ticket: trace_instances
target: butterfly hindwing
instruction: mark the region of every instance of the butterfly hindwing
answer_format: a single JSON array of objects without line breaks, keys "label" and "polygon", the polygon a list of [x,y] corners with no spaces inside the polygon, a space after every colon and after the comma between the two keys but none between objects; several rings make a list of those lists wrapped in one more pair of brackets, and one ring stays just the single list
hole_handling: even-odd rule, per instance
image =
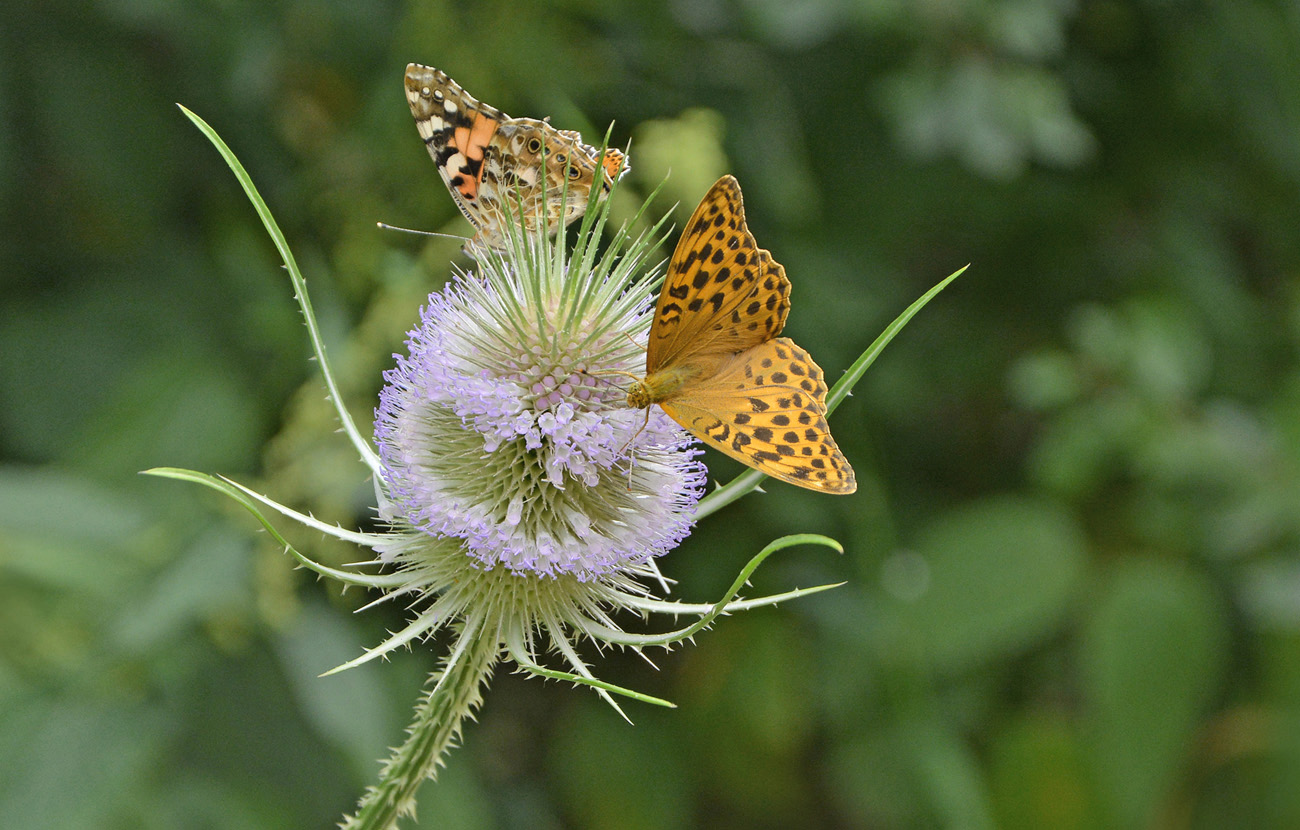
[{"label": "butterfly hindwing", "polygon": [[852,493],[856,488],[853,470],[830,434],[825,407],[826,388],[822,372],[808,353],[788,338],[777,338],[750,348],[722,364],[714,374],[689,385],[660,403],[663,410],[707,444],[773,477],[807,488],[833,493]]},{"label": "butterfly hindwing", "polygon": [[652,324],[647,353],[648,374],[684,355],[732,354],[779,335],[788,312],[790,284],[781,265],[759,246],[746,226],[740,187],[733,176],[724,176],[710,189],[688,221],[670,262]]}]

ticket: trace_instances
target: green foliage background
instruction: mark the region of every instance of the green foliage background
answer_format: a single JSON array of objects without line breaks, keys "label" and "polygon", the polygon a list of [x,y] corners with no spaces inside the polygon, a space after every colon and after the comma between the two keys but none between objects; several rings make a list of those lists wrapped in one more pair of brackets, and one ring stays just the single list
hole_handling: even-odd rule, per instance
[{"label": "green foliage background", "polygon": [[[412,126],[400,83],[408,60],[443,67],[484,101],[597,137],[612,119],[616,145],[632,141],[631,191],[646,193],[671,169],[664,205],[692,205],[720,172],[735,172],[745,189],[750,225],[795,283],[790,331],[834,378],[911,299],[967,261],[974,265],[895,340],[833,421],[861,484],[853,498],[827,498],[777,484],[712,518],[662,564],[688,600],[715,598],[750,554],[784,532],[823,532],[845,542],[842,558],[811,548],[783,553],[757,576],[755,593],[842,579],[840,590],[724,620],[693,647],[657,657],[658,672],[631,655],[596,655],[603,678],[677,701],[675,712],[635,706],[630,727],[587,691],[500,674],[439,784],[425,787],[419,826],[469,828],[1300,827],[1300,41],[1300,9],[1293,3],[1154,0],[735,0],[359,3],[18,0],[0,31],[0,453],[0,824],[26,828],[286,828],[330,826],[353,802],[404,725],[439,643],[326,680],[316,678],[402,623],[401,607],[349,613],[370,598],[306,579],[236,507],[210,492],[136,474],[166,464],[227,474],[331,521],[368,523],[374,494],[327,409],[283,271],[233,177],[173,104],[181,101],[216,126],[248,167],[298,253],[356,417],[368,422],[380,381],[425,295],[444,281],[458,245],[376,231],[375,221],[465,232]],[[300,533],[303,548],[333,564],[360,554]],[[721,479],[735,466],[708,458]]]}]

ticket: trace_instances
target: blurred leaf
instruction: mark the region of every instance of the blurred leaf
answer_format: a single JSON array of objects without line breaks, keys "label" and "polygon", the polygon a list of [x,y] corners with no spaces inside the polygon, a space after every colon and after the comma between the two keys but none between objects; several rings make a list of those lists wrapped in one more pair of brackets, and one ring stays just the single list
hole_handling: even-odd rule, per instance
[{"label": "blurred leaf", "polygon": [[904,151],[924,158],[951,153],[980,175],[998,179],[1012,179],[1031,160],[1064,167],[1079,166],[1093,154],[1097,145],[1089,129],[1073,112],[1065,86],[1054,75],[1036,67],[995,63],[973,53],[947,67],[915,66],[894,75],[879,85],[878,99],[898,122],[897,139]]},{"label": "blurred leaf", "polygon": [[1085,748],[1081,745],[1075,728],[1063,717],[1054,713],[1029,712],[1007,724],[995,737],[991,760],[991,774],[1000,827],[1010,830],[1050,827],[1065,830],[1099,829],[1107,826],[1100,815],[1088,768]]},{"label": "blurred leaf", "polygon": [[975,756],[964,741],[936,722],[907,723],[900,742],[908,748],[924,789],[941,825],[951,827],[960,825],[975,830],[995,828],[987,786]]},{"label": "blurred leaf", "polygon": [[322,673],[356,657],[366,645],[361,640],[355,627],[334,608],[327,608],[318,603],[308,603],[278,640],[279,651],[287,674],[304,714],[324,738],[350,756],[355,765],[358,787],[369,782],[377,767],[375,759],[382,756],[387,746],[396,741],[403,722],[391,716],[394,710],[407,703],[406,696],[393,701],[388,687],[379,681],[380,666],[368,664],[328,677],[319,677]]},{"label": "blurred leaf", "polygon": [[12,467],[0,467],[0,570],[47,587],[109,597],[122,588],[141,565],[141,551],[137,546],[149,528],[139,504],[119,492],[99,486],[73,473],[64,474],[51,469]]},{"label": "blurred leaf", "polygon": [[[685,728],[689,739],[682,747],[688,757],[708,757],[711,775],[696,785],[697,798],[724,805],[733,826],[780,827],[797,823],[810,807],[799,781],[799,759],[812,740],[815,714],[803,702],[814,699],[818,690],[806,646],[809,634],[787,613],[764,610],[718,626],[698,648],[683,656],[679,684],[681,690],[672,696],[683,707],[676,715],[689,723]],[[799,602],[817,602],[814,597]]]},{"label": "blurred leaf", "polygon": [[[419,791],[417,817],[426,820],[412,826],[437,826],[467,830],[492,830],[502,825],[495,820],[496,810],[505,806],[495,801],[463,757],[449,761],[447,766],[439,771],[437,779],[426,783]],[[535,814],[528,823],[517,825],[546,830],[547,823],[536,819]]]},{"label": "blurred leaf", "polygon": [[222,528],[201,535],[156,577],[111,629],[111,637],[114,643],[133,653],[144,653],[177,638],[185,631],[224,613],[241,609],[250,617],[253,600],[250,539],[231,528]]},{"label": "blurred leaf", "polygon": [[892,827],[925,826],[930,817],[920,815],[926,808],[919,786],[904,756],[905,748],[896,736],[879,732],[868,736],[834,741],[827,748],[825,775],[830,798],[836,811],[849,819],[849,827]]},{"label": "blurred leaf", "polygon": [[1143,826],[1153,821],[1165,794],[1186,762],[1197,725],[1221,684],[1229,633],[1212,586],[1200,575],[1178,566],[1150,559],[1130,559],[1119,562],[1105,582],[1083,628],[1079,654],[1091,767],[1115,821],[1124,826]]},{"label": "blurred leaf", "polygon": [[704,193],[730,166],[722,145],[726,122],[716,111],[692,107],[675,118],[648,121],[638,125],[632,146],[633,172],[638,180],[654,187],[667,177],[663,192],[664,205],[679,203],[679,226],[683,224]]},{"label": "blurred leaf", "polygon": [[1059,508],[1028,499],[1005,497],[989,499],[948,514],[919,535],[913,548],[928,566],[928,586],[913,600],[898,603],[905,622],[921,636],[929,662],[941,673],[966,671],[988,660],[1015,652],[1050,634],[1063,620],[1078,589],[1087,560],[1087,545],[1073,518]]},{"label": "blurred leaf", "polygon": [[173,727],[159,711],[136,705],[66,698],[50,700],[30,700],[8,706],[0,715],[0,810],[8,826],[28,828],[93,829],[117,826],[137,826],[134,807],[148,788],[161,748]]},{"label": "blurred leaf", "polygon": [[[689,767],[701,761],[685,757],[662,726],[664,715],[654,711],[638,716],[639,726],[628,725],[602,705],[574,706],[569,717],[556,731],[548,763],[574,819],[572,826],[591,828],[619,827],[634,830],[690,826]],[[616,800],[606,797],[611,793],[618,793]]]}]

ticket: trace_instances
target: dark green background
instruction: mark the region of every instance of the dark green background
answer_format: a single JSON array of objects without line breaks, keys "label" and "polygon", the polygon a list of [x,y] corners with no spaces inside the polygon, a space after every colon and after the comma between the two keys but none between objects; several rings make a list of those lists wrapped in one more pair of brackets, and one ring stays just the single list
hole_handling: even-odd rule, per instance
[{"label": "dark green background", "polygon": [[[719,0],[450,3],[48,1],[7,5],[0,40],[0,453],[0,824],[26,828],[309,828],[330,826],[375,776],[443,642],[332,678],[315,677],[403,624],[401,607],[350,612],[371,598],[308,579],[235,506],[212,492],[136,474],[166,464],[229,475],[349,527],[369,522],[374,494],[324,402],[284,271],[233,178],[174,102],[206,117],[242,158],[285,229],[304,269],[350,405],[367,426],[381,379],[427,292],[444,282],[458,245],[378,231],[375,221],[466,232],[413,128],[400,83],[408,60],[440,66],[486,102],[598,137],[611,119],[615,144],[633,143],[629,192],[645,194],[672,169],[662,208],[695,201],[720,172],[739,176],[755,236],[785,265],[795,287],[789,331],[834,378],[908,302],[965,262],[974,264],[893,343],[832,422],[861,484],[855,497],[832,499],[778,484],[709,520],[661,565],[689,601],[715,599],[745,560],[776,535],[812,530],[843,540],[844,556],[812,547],[783,552],[757,575],[754,593],[843,580],[840,590],[731,618],[651,668],[633,656],[589,654],[602,678],[676,700],[675,712],[631,704],[631,727],[587,691],[498,672],[480,718],[421,801],[422,826],[535,828],[1300,827],[1300,101],[1300,6],[1282,2]],[[302,549],[332,564],[361,559],[358,551],[295,532]]]}]

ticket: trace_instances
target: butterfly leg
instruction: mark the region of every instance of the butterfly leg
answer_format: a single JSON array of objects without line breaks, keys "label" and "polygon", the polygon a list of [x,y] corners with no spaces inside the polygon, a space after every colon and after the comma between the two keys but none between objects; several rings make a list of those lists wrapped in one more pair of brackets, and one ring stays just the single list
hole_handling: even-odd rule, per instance
[{"label": "butterfly leg", "polygon": [[[617,455],[623,455],[628,449],[639,434],[647,428],[650,411],[649,407],[644,409],[645,415],[642,423],[619,451]],[[632,473],[635,462],[635,453],[628,453],[627,484],[628,491],[631,492],[632,488]]]}]

